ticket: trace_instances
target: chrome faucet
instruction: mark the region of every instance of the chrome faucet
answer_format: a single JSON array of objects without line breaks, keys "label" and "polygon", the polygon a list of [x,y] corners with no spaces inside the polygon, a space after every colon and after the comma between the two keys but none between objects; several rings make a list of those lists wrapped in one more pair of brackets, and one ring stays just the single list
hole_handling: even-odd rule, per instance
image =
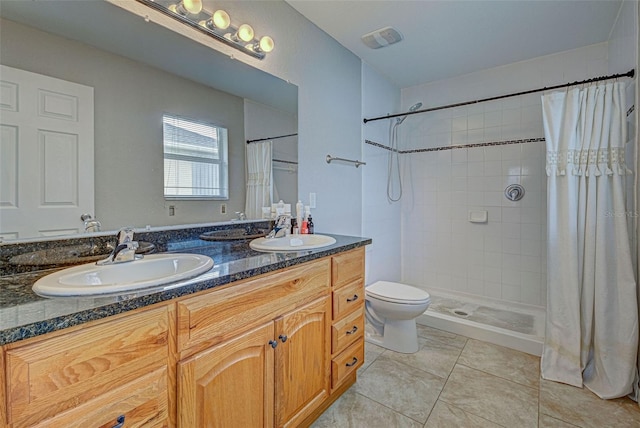
[{"label": "chrome faucet", "polygon": [[101,222],[94,218],[89,214],[87,213],[81,215],[81,219],[84,223],[85,232],[99,232],[101,229]]},{"label": "chrome faucet", "polygon": [[286,214],[282,214],[276,218],[274,228],[264,237],[267,239],[277,238],[282,237],[286,235],[286,230],[290,227],[290,223],[288,220],[292,217]]},{"label": "chrome faucet", "polygon": [[96,262],[97,265],[107,265],[132,261],[142,259],[143,255],[136,255],[136,251],[138,247],[138,242],[133,240],[134,232],[132,228],[122,228],[117,235],[118,243],[110,255],[106,258]]}]

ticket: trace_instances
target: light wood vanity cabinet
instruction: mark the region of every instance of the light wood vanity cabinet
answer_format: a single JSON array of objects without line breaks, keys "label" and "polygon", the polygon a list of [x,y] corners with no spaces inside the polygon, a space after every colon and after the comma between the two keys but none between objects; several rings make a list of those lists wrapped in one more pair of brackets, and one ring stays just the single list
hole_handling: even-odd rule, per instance
[{"label": "light wood vanity cabinet", "polygon": [[170,395],[174,362],[169,351],[173,313],[173,306],[163,306],[72,331],[5,347],[7,414],[7,423],[13,427],[113,427],[124,419],[126,427],[170,427],[169,405],[173,399]]},{"label": "light wood vanity cabinet", "polygon": [[[7,388],[0,388],[0,427],[181,427],[288,427],[307,426],[356,380],[356,370],[363,362],[364,248],[353,250],[238,282],[166,303],[5,346],[0,357],[1,379]],[[123,425],[118,425],[121,415],[126,419]]]}]

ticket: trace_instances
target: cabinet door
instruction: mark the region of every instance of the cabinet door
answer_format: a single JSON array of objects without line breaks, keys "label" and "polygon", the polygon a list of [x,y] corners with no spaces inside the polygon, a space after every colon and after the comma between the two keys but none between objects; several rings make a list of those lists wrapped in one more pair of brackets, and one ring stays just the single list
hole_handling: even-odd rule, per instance
[{"label": "cabinet door", "polygon": [[331,308],[330,301],[327,297],[319,299],[284,316],[276,319],[276,333],[279,343],[276,349],[275,372],[276,404],[276,427],[296,426],[328,397],[330,389],[330,318]]},{"label": "cabinet door", "polygon": [[274,389],[273,380],[273,349],[269,343],[274,337],[273,321],[269,323],[197,354],[178,364],[178,423],[181,428],[226,427],[273,427],[273,401]]}]

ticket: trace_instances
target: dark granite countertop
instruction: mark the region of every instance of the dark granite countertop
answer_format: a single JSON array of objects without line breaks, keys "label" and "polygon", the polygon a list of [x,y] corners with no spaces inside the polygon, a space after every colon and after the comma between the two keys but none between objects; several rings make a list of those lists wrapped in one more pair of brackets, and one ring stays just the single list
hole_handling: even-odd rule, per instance
[{"label": "dark granite countertop", "polygon": [[79,298],[68,297],[62,298],[45,298],[37,295],[30,289],[36,280],[59,269],[51,269],[0,276],[0,345],[6,344],[88,322],[194,293],[255,276],[371,244],[371,239],[350,236],[330,235],[336,239],[336,244],[315,250],[281,253],[264,253],[251,250],[247,241],[231,242],[208,242],[194,238],[183,239],[168,243],[162,250],[173,252],[197,253],[209,256],[214,260],[215,265],[210,271],[196,278],[116,296],[95,296]]}]

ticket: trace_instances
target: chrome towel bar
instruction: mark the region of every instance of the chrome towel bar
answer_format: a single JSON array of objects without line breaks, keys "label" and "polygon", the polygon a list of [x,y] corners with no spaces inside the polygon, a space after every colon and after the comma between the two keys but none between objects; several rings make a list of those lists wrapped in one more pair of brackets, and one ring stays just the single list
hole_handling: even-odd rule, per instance
[{"label": "chrome towel bar", "polygon": [[338,157],[334,157],[328,154],[326,157],[326,162],[330,164],[333,160],[347,162],[355,164],[356,169],[357,168],[361,165],[366,165],[366,162],[364,162],[357,160],[352,160]]}]

